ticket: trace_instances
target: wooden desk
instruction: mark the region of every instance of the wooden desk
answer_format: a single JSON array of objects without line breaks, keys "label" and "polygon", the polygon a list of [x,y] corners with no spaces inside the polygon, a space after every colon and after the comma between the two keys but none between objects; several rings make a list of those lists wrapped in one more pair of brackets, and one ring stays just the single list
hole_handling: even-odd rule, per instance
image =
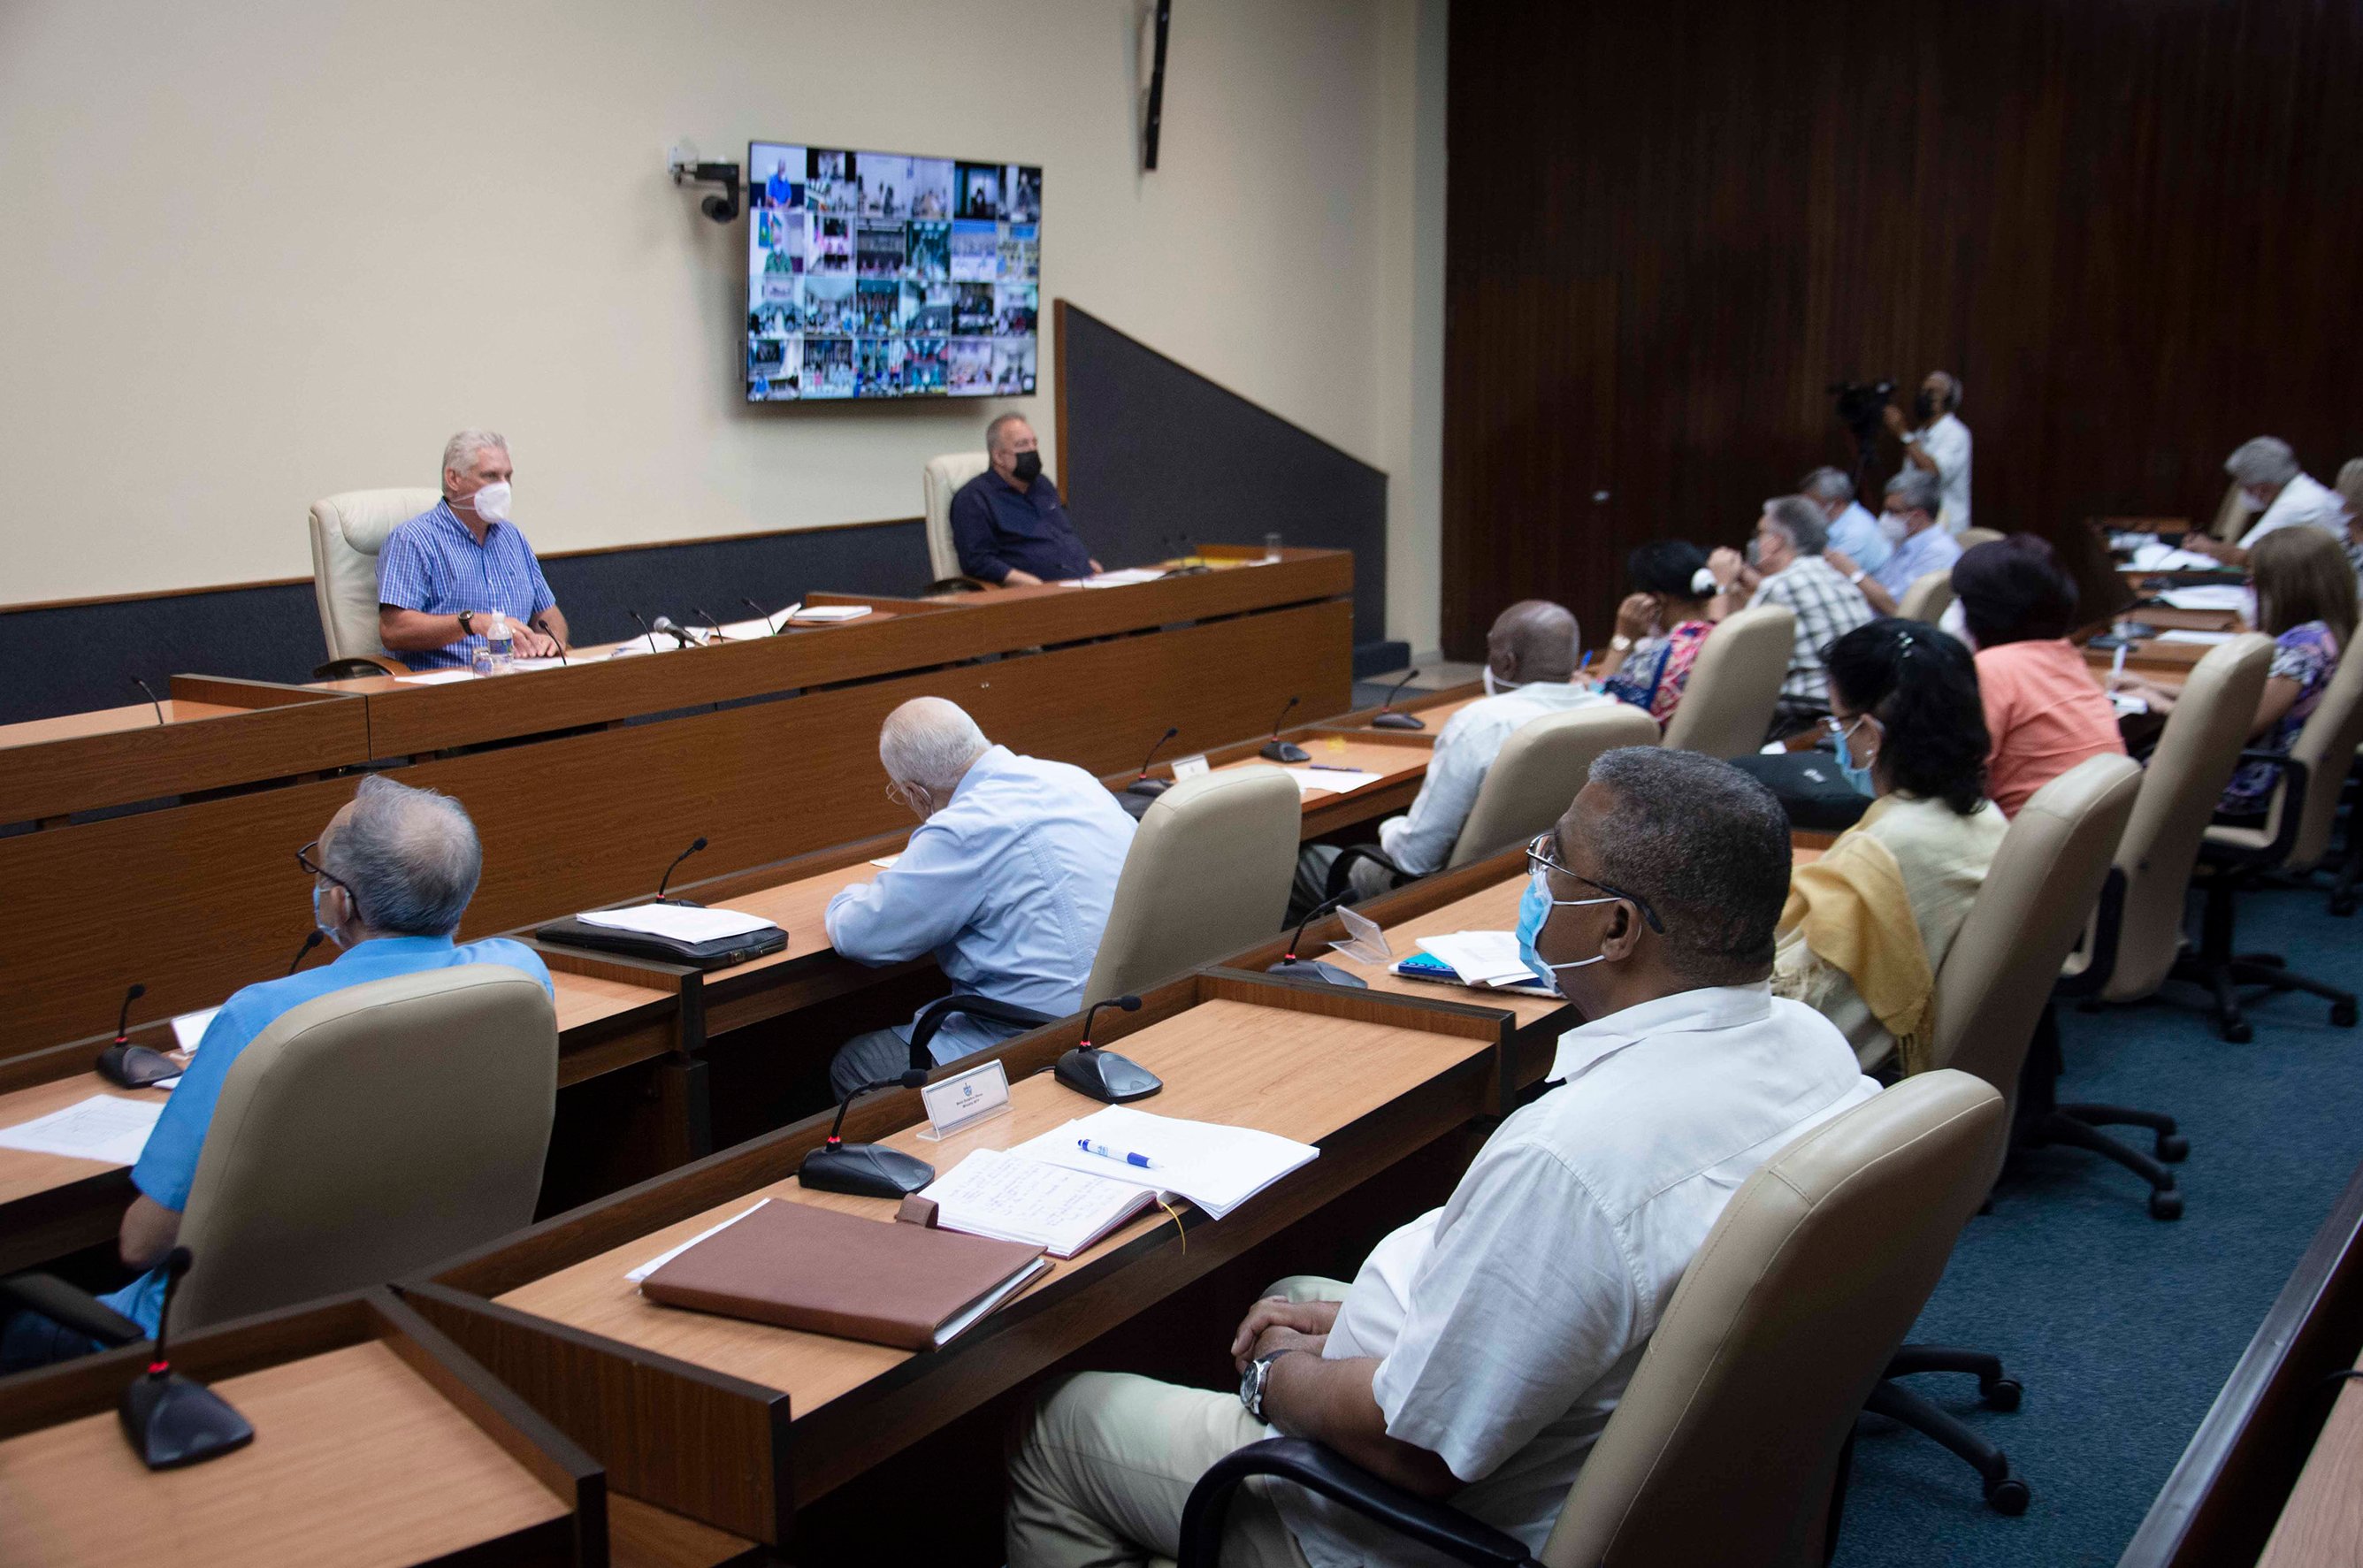
[{"label": "wooden desk", "polygon": [[159,721],[157,705],[138,705],[0,727],[0,825],[61,819],[69,814],[294,777],[355,762],[366,755],[366,708],[359,702],[317,691],[262,682],[174,676]]},{"label": "wooden desk", "polygon": [[336,1562],[355,1568],[454,1561],[599,1565],[607,1562],[604,1479],[598,1466],[389,1293],[377,1291],[234,1324],[174,1345],[175,1368],[209,1385],[248,1419],[257,1433],[249,1446],[190,1469],[148,1472],[127,1445],[114,1406],[122,1386],[140,1373],[146,1348],[134,1347],[0,1385],[0,1565],[116,1564],[161,1559],[189,1567]]},{"label": "wooden desk", "polygon": [[[1472,703],[1482,699],[1485,695],[1481,683],[1466,683],[1430,692],[1406,692],[1404,699],[1393,705],[1393,710],[1422,718],[1426,726],[1424,730],[1396,730],[1392,733],[1425,737],[1431,744],[1452,717]],[[1353,713],[1323,727],[1363,732],[1374,729],[1373,719],[1387,708],[1383,706]]]},{"label": "wooden desk", "polygon": [[[1501,1035],[1499,1017],[1405,998],[1297,986],[1226,972],[1205,972],[1148,993],[1142,1011],[1100,1034],[1167,1080],[1146,1110],[1241,1124],[1320,1144],[1324,1155],[1217,1224],[1195,1210],[1137,1221],[1071,1261],[949,1347],[924,1355],[651,1306],[622,1277],[625,1272],[766,1195],[888,1218],[887,1201],[804,1193],[792,1178],[798,1160],[826,1130],[821,1117],[529,1230],[405,1290],[412,1302],[594,1452],[606,1454],[617,1490],[738,1533],[780,1544],[795,1509],[1027,1377],[1250,1245],[1479,1114],[1489,1098]],[[972,1147],[1006,1147],[1097,1106],[1040,1072],[1078,1039],[1073,1018],[995,1048],[1014,1076],[1015,1113],[935,1145],[889,1128],[917,1114],[910,1091],[865,1104],[849,1137],[883,1139],[948,1170]]]},{"label": "wooden desk", "polygon": [[2363,1384],[2351,1379],[2341,1384],[2330,1413],[2258,1562],[2258,1568],[2363,1568]]}]

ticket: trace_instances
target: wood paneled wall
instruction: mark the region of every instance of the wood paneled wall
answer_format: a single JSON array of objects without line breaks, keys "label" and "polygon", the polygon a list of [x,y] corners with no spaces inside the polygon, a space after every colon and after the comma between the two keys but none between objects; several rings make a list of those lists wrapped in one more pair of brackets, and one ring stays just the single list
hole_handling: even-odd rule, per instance
[{"label": "wood paneled wall", "polygon": [[[1451,18],[1443,536],[1445,642],[1456,656],[1481,657],[1483,629],[1502,605],[1533,594],[1562,598],[1603,641],[1632,545],[1662,535],[1737,543],[1766,498],[1824,462],[1852,467],[1853,442],[1833,416],[1828,384],[1958,372],[1975,442],[1974,511],[1980,526],[2051,532],[2091,514],[2212,514],[2230,448],[2259,432],[2283,435],[2324,484],[2363,439],[2363,8],[2347,0],[1949,0],[1903,7],[1849,0],[1777,7],[1680,0],[1642,6],[1462,0]],[[1892,439],[1878,455],[1875,484],[1897,465]]]}]

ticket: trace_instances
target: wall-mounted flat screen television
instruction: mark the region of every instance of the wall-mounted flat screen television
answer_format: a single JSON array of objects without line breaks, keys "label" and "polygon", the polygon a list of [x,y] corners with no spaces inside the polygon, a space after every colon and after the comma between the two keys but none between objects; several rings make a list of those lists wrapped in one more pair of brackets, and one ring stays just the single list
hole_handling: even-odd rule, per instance
[{"label": "wall-mounted flat screen television", "polygon": [[1042,185],[1039,167],[757,141],[749,147],[749,235],[746,396],[751,402],[1029,395],[1036,390]]}]

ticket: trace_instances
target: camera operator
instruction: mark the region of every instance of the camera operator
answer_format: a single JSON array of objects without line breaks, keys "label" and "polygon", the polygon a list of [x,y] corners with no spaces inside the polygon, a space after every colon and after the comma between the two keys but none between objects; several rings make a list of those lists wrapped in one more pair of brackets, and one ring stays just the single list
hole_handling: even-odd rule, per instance
[{"label": "camera operator", "polygon": [[1942,488],[1943,527],[1956,536],[1970,525],[1971,434],[1957,415],[1963,393],[1959,380],[1948,373],[1935,370],[1925,377],[1914,400],[1909,423],[1903,412],[1891,404],[1884,411],[1885,425],[1903,443],[1906,466],[1936,475]]}]

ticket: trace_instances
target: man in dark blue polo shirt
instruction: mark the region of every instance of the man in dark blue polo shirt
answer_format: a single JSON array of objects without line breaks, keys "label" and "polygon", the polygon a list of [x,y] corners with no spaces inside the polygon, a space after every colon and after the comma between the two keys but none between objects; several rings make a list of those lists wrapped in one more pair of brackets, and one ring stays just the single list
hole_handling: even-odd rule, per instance
[{"label": "man in dark blue polo shirt", "polygon": [[986,432],[990,469],[963,486],[952,498],[949,519],[961,570],[967,575],[994,585],[1015,586],[1080,578],[1101,571],[1064,515],[1054,482],[1042,474],[1037,436],[1022,415],[1005,414],[992,421]]}]

